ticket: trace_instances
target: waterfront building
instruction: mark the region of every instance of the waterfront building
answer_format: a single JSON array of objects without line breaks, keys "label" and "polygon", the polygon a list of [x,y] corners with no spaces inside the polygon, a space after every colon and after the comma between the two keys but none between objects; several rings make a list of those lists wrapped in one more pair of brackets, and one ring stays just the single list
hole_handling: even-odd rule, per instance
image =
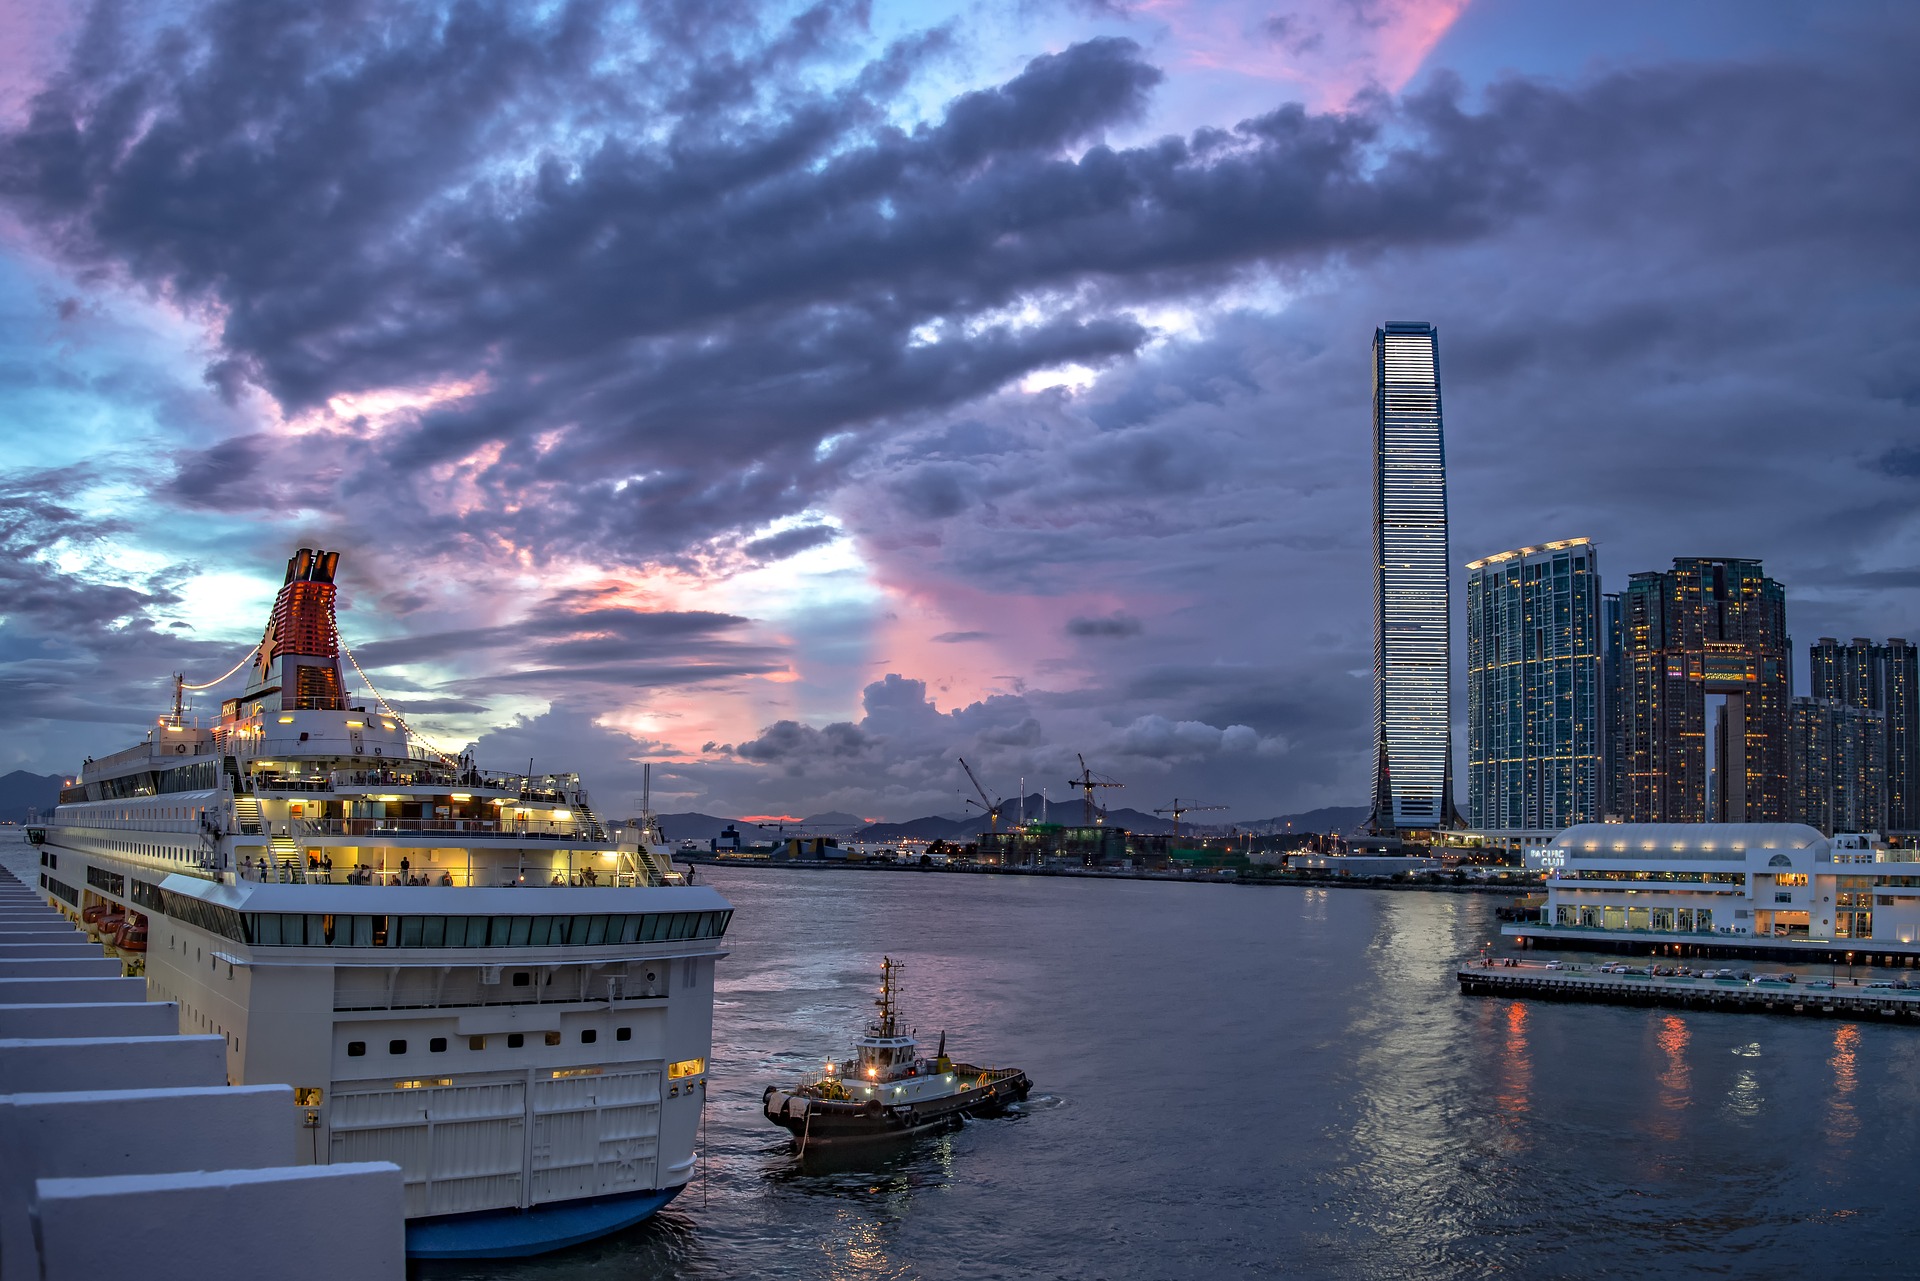
[{"label": "waterfront building", "polygon": [[1821,697],[1797,697],[1792,700],[1790,740],[1790,768],[1793,821],[1806,824],[1830,835],[1837,831],[1883,831],[1886,816],[1885,719],[1880,711]]},{"label": "waterfront building", "polygon": [[1749,823],[1745,824],[1596,824],[1575,826],[1560,834],[1544,854],[1547,899],[1538,921],[1506,928],[1505,932],[1537,941],[1704,942],[1803,945],[1814,951],[1865,945],[1875,952],[1920,953],[1920,849],[1893,847],[1869,834],[1824,835],[1806,824]]},{"label": "waterfront building", "polygon": [[[1913,830],[1920,827],[1920,719],[1920,680],[1916,680],[1916,648],[1902,638],[1891,638],[1882,646],[1862,637],[1842,646],[1835,638],[1822,637],[1809,648],[1809,692],[1813,698],[1877,714],[1878,745],[1852,744],[1849,750],[1863,761],[1877,755],[1882,776],[1880,807],[1870,826],[1876,830]],[[1865,732],[1865,718],[1856,718],[1855,725]]]},{"label": "waterfront building", "polygon": [[1602,819],[1602,644],[1597,548],[1585,537],[1503,552],[1467,564],[1467,683],[1469,816],[1474,829],[1492,831],[1554,829]]},{"label": "waterfront building", "polygon": [[1376,331],[1374,343],[1374,538],[1375,636],[1374,781],[1370,825],[1375,831],[1438,830],[1458,823],[1452,796],[1451,751],[1450,580],[1443,430],[1436,329],[1425,322],[1391,322]]},{"label": "waterfront building", "polygon": [[[1634,574],[1621,597],[1623,716],[1620,756],[1625,772],[1622,796],[1624,816],[1631,822],[1782,822],[1790,813],[1789,751],[1790,641],[1785,626],[1785,590],[1752,559],[1680,558],[1671,571]],[[1712,725],[1714,767],[1709,776],[1708,713],[1711,700],[1719,703]]]}]

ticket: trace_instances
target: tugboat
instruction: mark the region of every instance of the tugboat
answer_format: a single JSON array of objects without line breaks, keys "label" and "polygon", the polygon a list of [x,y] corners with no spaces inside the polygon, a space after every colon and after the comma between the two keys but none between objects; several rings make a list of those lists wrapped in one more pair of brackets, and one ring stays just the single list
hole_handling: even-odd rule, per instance
[{"label": "tugboat", "polygon": [[809,1146],[836,1146],[901,1137],[954,1125],[966,1117],[993,1115],[1026,1098],[1032,1084],[1019,1068],[986,1068],[952,1061],[946,1054],[944,1031],[933,1058],[918,1057],[915,1036],[900,1027],[896,1009],[896,974],[901,964],[882,958],[883,986],[876,1004],[880,1012],[856,1041],[856,1057],[840,1064],[828,1063],[824,1075],[787,1092],[770,1085],[763,1093],[763,1111],[769,1120],[797,1136],[803,1156]]}]

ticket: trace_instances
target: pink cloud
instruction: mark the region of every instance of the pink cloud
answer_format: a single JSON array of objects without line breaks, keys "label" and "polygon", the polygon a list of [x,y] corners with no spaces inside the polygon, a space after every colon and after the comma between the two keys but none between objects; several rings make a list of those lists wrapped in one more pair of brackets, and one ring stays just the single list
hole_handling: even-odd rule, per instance
[{"label": "pink cloud", "polygon": [[1276,12],[1274,5],[1228,0],[1220,4],[1199,0],[1149,0],[1135,12],[1165,23],[1180,60],[1188,65],[1299,85],[1310,91],[1315,108],[1343,107],[1356,93],[1373,85],[1396,93],[1412,79],[1435,46],[1467,7],[1471,0],[1310,0]]}]

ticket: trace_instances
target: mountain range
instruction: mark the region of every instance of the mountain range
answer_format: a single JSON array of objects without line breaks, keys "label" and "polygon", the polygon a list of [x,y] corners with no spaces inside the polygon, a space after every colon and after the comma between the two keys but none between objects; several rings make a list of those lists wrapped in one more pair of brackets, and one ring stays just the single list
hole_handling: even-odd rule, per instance
[{"label": "mountain range", "polygon": [[[980,815],[930,815],[902,822],[866,823],[855,815],[829,811],[786,824],[731,820],[696,812],[657,815],[662,832],[673,843],[690,839],[704,843],[719,836],[724,827],[735,826],[744,842],[775,839],[781,835],[836,836],[865,841],[916,840],[971,840],[985,825]],[[1257,832],[1351,832],[1367,819],[1368,810],[1365,806],[1329,807],[1246,822],[1211,824],[1182,821],[1182,830],[1218,835],[1230,829]],[[1105,824],[1147,834],[1172,833],[1172,818],[1124,807],[1106,811]],[[1080,823],[1083,813],[1081,801],[1048,800],[1037,793],[1026,798],[1024,811],[1029,820],[1042,817],[1057,823]],[[1023,810],[1018,799],[1004,803],[1001,822],[1012,825]]]},{"label": "mountain range", "polygon": [[29,810],[37,810],[43,818],[58,804],[58,794],[65,781],[61,775],[39,775],[20,770],[16,770],[0,777],[0,820],[23,824],[29,820]]}]

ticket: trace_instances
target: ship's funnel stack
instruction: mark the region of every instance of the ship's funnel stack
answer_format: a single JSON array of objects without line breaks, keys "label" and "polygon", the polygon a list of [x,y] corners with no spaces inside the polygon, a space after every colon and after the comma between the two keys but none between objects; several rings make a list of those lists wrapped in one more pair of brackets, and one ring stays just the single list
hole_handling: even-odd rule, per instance
[{"label": "ship's funnel stack", "polygon": [[302,548],[288,562],[287,571],[256,656],[252,683],[238,701],[242,710],[256,705],[287,710],[345,710],[344,685],[339,663],[339,642],[334,613],[335,575],[340,553]]}]

